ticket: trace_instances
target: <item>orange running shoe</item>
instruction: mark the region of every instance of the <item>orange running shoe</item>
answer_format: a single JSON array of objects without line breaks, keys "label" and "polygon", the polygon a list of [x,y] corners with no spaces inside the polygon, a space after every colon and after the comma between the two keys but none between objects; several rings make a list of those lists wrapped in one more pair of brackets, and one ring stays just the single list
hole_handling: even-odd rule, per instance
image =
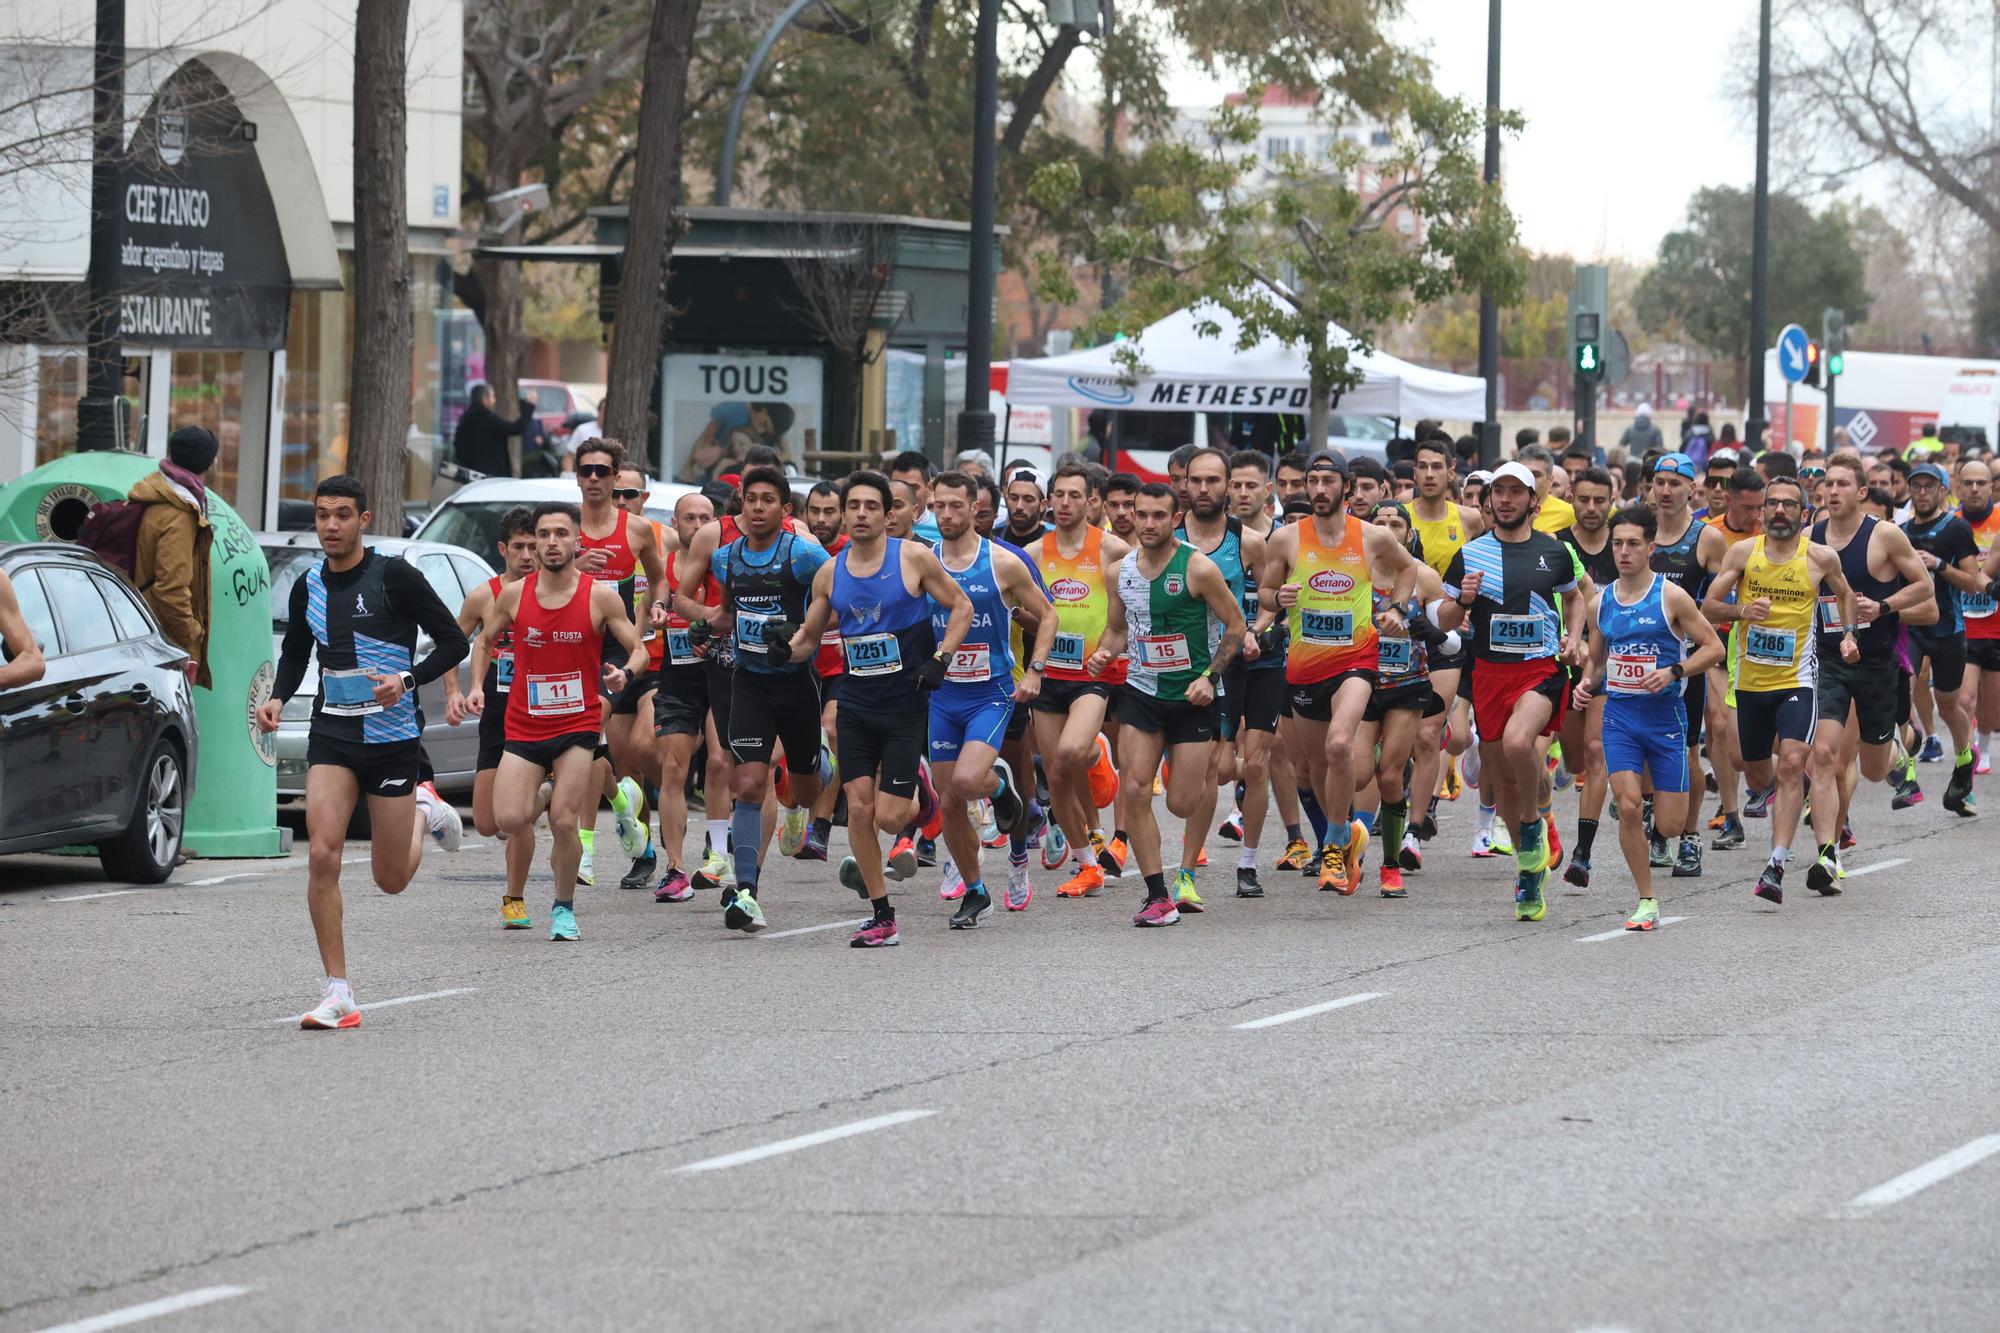
[{"label": "orange running shoe", "polygon": [[1104,883],[1104,873],[1098,865],[1083,865],[1073,877],[1058,887],[1056,891],[1059,897],[1075,898],[1097,896],[1102,890]]},{"label": "orange running shoe", "polygon": [[1401,870],[1397,865],[1386,863],[1381,867],[1380,874],[1381,883],[1380,893],[1383,898],[1403,898],[1407,896]]},{"label": "orange running shoe", "polygon": [[1099,809],[1110,808],[1115,802],[1118,790],[1118,778],[1112,759],[1109,741],[1100,732],[1096,738],[1098,751],[1096,760],[1088,772],[1088,782],[1092,804]]},{"label": "orange running shoe", "polygon": [[784,758],[780,756],[772,760],[771,771],[773,792],[780,804],[788,808],[792,807],[788,770]]},{"label": "orange running shoe", "polygon": [[1341,849],[1328,845],[1321,850],[1318,889],[1323,892],[1329,891],[1348,892],[1342,886],[1347,877],[1346,864]]},{"label": "orange running shoe", "polygon": [[1553,815],[1545,816],[1545,823],[1548,857],[1548,873],[1552,874],[1561,867],[1564,855],[1563,847]]},{"label": "orange running shoe", "polygon": [[1112,877],[1123,878],[1130,856],[1129,846],[1123,839],[1113,836],[1110,840],[1097,845],[1096,849],[1101,863],[1109,862],[1109,872]]},{"label": "orange running shoe", "polygon": [[1198,851],[1195,863],[1195,868],[1206,868],[1209,864],[1209,858],[1205,847]]},{"label": "orange running shoe", "polygon": [[1362,878],[1364,861],[1369,839],[1368,831],[1360,821],[1356,820],[1350,824],[1350,844],[1345,850],[1345,881],[1338,891],[1345,895],[1351,895],[1357,891]]}]

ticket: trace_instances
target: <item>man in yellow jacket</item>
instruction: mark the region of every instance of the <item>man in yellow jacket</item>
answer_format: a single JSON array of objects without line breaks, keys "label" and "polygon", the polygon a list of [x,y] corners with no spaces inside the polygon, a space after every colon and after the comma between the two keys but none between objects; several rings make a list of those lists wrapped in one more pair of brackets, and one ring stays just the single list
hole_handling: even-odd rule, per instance
[{"label": "man in yellow jacket", "polygon": [[210,687],[208,648],[211,614],[211,551],[213,532],[207,516],[206,474],[213,468],[219,447],[215,435],[200,426],[185,426],[173,432],[159,470],[141,479],[129,492],[129,502],[145,506],[134,553],[133,581],[160,623],[167,639],[190,654],[189,676],[197,686]]}]

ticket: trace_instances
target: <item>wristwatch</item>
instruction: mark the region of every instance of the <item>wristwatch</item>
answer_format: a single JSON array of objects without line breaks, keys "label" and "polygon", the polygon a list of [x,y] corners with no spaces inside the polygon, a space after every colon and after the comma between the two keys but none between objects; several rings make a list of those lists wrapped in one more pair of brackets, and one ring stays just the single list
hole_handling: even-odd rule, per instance
[{"label": "wristwatch", "polygon": [[1044,672],[1046,668],[1046,663],[1045,659],[1037,659],[1028,663],[1028,669],[1035,672],[1040,673]]},{"label": "wristwatch", "polygon": [[1676,662],[1671,665],[1670,670],[1671,674],[1676,681],[1680,681],[1685,679],[1685,673],[1683,663]]},{"label": "wristwatch", "polygon": [[403,689],[407,693],[414,693],[417,687],[415,677],[411,671],[405,670],[399,676]]}]

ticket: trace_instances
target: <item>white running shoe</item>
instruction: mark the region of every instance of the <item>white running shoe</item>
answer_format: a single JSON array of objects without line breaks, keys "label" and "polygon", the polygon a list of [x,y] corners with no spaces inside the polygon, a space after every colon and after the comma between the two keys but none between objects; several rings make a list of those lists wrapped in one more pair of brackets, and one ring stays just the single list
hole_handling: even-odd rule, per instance
[{"label": "white running shoe", "polygon": [[781,855],[788,858],[795,857],[804,845],[806,834],[810,824],[810,811],[803,807],[789,807],[784,810],[779,840],[779,848]]},{"label": "white running shoe", "polygon": [[646,847],[647,826],[643,818],[644,806],[644,792],[635,779],[626,776],[618,784],[619,793],[625,797],[626,807],[621,813],[614,805],[614,825],[620,846],[627,856],[636,859],[642,854]]},{"label": "white running shoe", "polygon": [[1487,830],[1477,830],[1473,835],[1470,854],[1473,858],[1487,858],[1495,855],[1491,832]]},{"label": "white running shoe", "polygon": [[1480,749],[1476,735],[1472,743],[1458,759],[1462,778],[1468,787],[1476,788],[1480,785],[1481,769]]},{"label": "white running shoe", "polygon": [[418,811],[425,821],[430,836],[447,852],[454,852],[460,848],[463,832],[463,820],[454,807],[445,802],[431,782],[420,783],[415,794]]},{"label": "white running shoe", "polygon": [[947,857],[941,864],[940,898],[945,901],[956,901],[964,895],[967,886],[953,858]]},{"label": "white running shoe", "polygon": [[587,834],[580,834],[581,852],[577,876],[578,884],[594,888],[594,868],[593,864],[594,832]]},{"label": "white running shoe", "polygon": [[1000,839],[997,823],[990,800],[982,798],[975,802],[970,811],[982,846],[992,846]]},{"label": "white running shoe", "polygon": [[1029,878],[1029,865],[1025,861],[1018,865],[1010,864],[1005,897],[1005,908],[1010,911],[1025,911],[1032,900],[1033,891]]},{"label": "white running shoe", "polygon": [[318,1006],[300,1018],[301,1030],[333,1030],[359,1027],[361,1023],[361,1014],[350,993],[329,985],[325,990]]}]

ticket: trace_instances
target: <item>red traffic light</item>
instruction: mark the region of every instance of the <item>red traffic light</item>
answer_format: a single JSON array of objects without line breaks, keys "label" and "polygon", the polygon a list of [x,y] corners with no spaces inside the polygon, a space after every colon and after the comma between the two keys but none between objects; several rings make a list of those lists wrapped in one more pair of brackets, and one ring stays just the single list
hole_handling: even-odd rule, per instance
[{"label": "red traffic light", "polygon": [[1817,341],[1808,340],[1806,351],[1806,371],[1803,382],[1808,386],[1818,388],[1821,383],[1822,372],[1821,365],[1821,347]]}]

